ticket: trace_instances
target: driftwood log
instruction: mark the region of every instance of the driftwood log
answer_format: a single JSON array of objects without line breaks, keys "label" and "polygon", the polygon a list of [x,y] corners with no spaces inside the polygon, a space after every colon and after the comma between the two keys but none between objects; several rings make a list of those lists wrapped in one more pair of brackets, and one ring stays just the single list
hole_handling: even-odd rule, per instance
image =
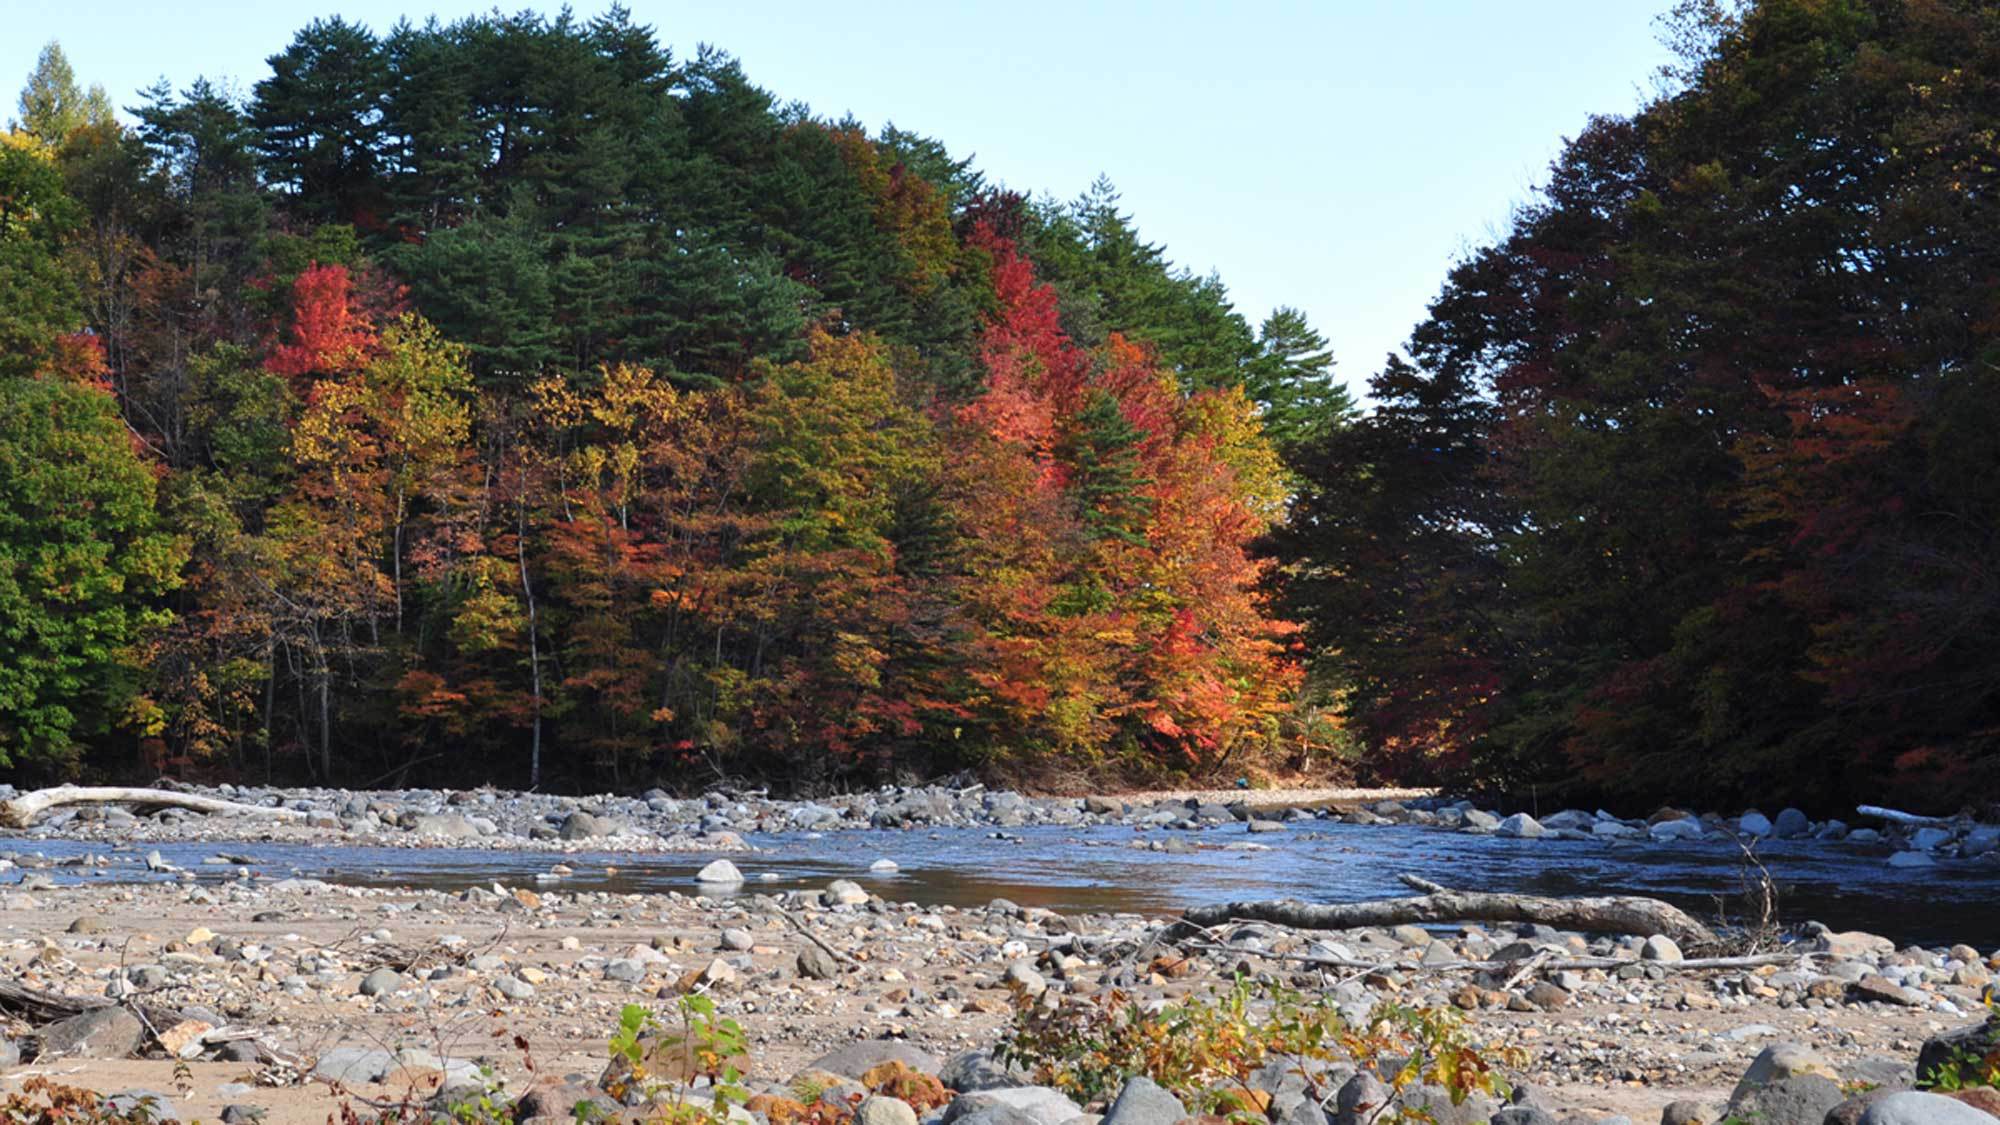
[{"label": "driftwood log", "polygon": [[1243,901],[1196,907],[1183,912],[1185,922],[1204,929],[1234,921],[1256,921],[1303,929],[1327,930],[1459,922],[1537,923],[1577,931],[1667,937],[1681,943],[1708,944],[1716,939],[1712,931],[1697,919],[1666,902],[1639,896],[1600,896],[1561,898],[1514,894],[1452,890],[1407,874],[1402,881],[1426,893],[1413,897],[1348,903],[1314,904],[1291,900]]},{"label": "driftwood log", "polygon": [[1190,942],[1185,947],[1204,952],[1305,964],[1310,966],[1365,971],[1394,969],[1403,972],[1423,973],[1465,971],[1502,972],[1526,967],[1536,971],[1614,969],[1633,964],[1647,964],[1669,972],[1752,968],[1766,966],[1791,966],[1810,962],[1818,953],[1790,953],[1684,959],[1677,962],[1640,962],[1616,958],[1582,957],[1556,959],[1532,958],[1516,961],[1458,960],[1426,965],[1412,958],[1375,961],[1295,953],[1283,953],[1235,946]]},{"label": "driftwood log", "polygon": [[231,814],[297,821],[306,819],[307,814],[300,810],[252,805],[161,789],[120,787],[85,787],[65,785],[29,792],[0,802],[0,827],[26,829],[50,809],[80,804],[126,804],[149,808],[172,807],[208,814]]},{"label": "driftwood log", "polygon": [[1914,827],[1944,826],[1953,822],[1948,818],[1915,814],[1878,806],[1862,805],[1857,807],[1857,813],[1862,816],[1880,819],[1897,824]]}]

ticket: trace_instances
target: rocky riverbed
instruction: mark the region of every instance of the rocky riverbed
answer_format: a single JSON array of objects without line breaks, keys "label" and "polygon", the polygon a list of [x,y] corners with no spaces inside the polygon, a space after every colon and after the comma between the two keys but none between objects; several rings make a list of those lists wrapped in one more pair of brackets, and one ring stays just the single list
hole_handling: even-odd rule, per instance
[{"label": "rocky riverbed", "polygon": [[[1795,812],[1694,816],[1669,810],[1639,821],[1584,811],[1506,817],[1429,795],[1190,793],[1070,799],[932,786],[797,802],[750,794],[583,799],[488,792],[210,789],[210,796],[301,810],[301,822],[88,808],[64,810],[9,843],[16,884],[0,890],[0,983],[103,1007],[66,1021],[12,998],[0,1090],[42,1075],[109,1093],[149,1091],[179,1118],[323,1121],[343,1096],[371,1105],[470,1091],[538,1112],[571,1095],[595,1098],[621,1008],[701,992],[750,1031],[751,1088],[773,1097],[802,1072],[852,1082],[892,1055],[958,1089],[1023,1081],[984,1057],[1012,1023],[1016,993],[1082,998],[1113,987],[1150,1004],[1205,994],[1242,973],[1327,996],[1355,1023],[1383,1001],[1454,1009],[1489,1048],[1521,1051],[1524,1105],[1474,1104],[1439,1120],[1713,1122],[1732,1103],[1766,1125],[1817,1121],[1853,1092],[1908,1089],[1924,1041],[1981,1018],[1999,953],[1956,943],[1913,947],[1869,934],[1805,926],[1757,963],[1696,969],[1671,942],[1525,926],[1404,927],[1319,933],[1237,923],[1191,938],[1158,914],[1053,911],[1001,901],[976,905],[894,902],[849,879],[759,894],[750,839],[868,829],[978,829],[998,845],[1026,829],[1123,829],[1129,847],[1191,857],[1354,825],[1394,824],[1505,841],[1566,841],[1570,847],[1779,839],[1854,855],[1917,877],[1927,864],[1952,873],[1994,866],[2000,828],[1965,821],[1855,829]],[[452,890],[348,886],[234,871],[228,842],[278,839],[319,846],[548,850],[546,869],[508,883]],[[154,883],[72,883],[34,849],[81,838],[137,852],[196,841],[216,851],[205,879],[152,862]],[[708,884],[687,873],[684,892],[630,894],[588,889],[602,856],[713,852]],[[991,1105],[961,1099],[931,1116],[972,1125],[1069,1125],[1086,1107],[1032,1089]],[[1324,1074],[1306,1105],[1284,1079],[1287,1125],[1345,1125],[1338,1087]],[[911,1125],[890,1106],[860,1125]],[[1173,1125],[1113,1111],[1113,1125]]]},{"label": "rocky riverbed", "polygon": [[[62,887],[0,898],[0,959],[15,984],[53,994],[114,999],[150,1016],[151,1028],[123,1006],[48,1025],[18,1020],[1,1055],[29,1058],[0,1076],[10,1090],[37,1073],[108,1092],[154,1091],[178,1117],[214,1120],[229,1104],[262,1109],[268,1121],[324,1120],[338,1092],[388,1101],[498,1081],[511,1100],[551,1076],[596,1083],[622,1006],[701,991],[751,1032],[751,1088],[779,1087],[812,1066],[854,1078],[892,1053],[960,1085],[1012,1020],[1014,987],[1082,995],[1113,985],[1161,1001],[1202,993],[1242,970],[1329,995],[1356,1021],[1381,1000],[1455,1007],[1488,1045],[1521,1047],[1534,1102],[1558,1119],[1655,1121],[1670,1102],[1723,1106],[1756,1056],[1778,1042],[1800,1044],[1805,1062],[1783,1051],[1785,1075],[1832,1074],[1831,1085],[1908,1088],[1923,1041],[1971,1020],[1990,984],[1995,951],[1903,948],[1863,933],[1817,934],[1788,949],[1799,958],[1745,969],[1685,969],[1671,944],[1528,928],[1468,927],[1299,933],[1256,924],[1226,928],[1192,952],[1166,944],[1163,922],[1133,915],[1065,916],[999,902],[971,911],[886,902],[848,881],[785,896],[613,895],[499,887],[454,893],[366,890],[296,880],[211,886]],[[1467,959],[1528,964],[1530,972],[1434,971],[1426,966]],[[1319,972],[1288,955],[1370,962],[1370,971]],[[1613,968],[1556,968],[1589,955],[1616,960]],[[516,1033],[529,1041],[535,1070],[507,1042]],[[192,1061],[177,1079],[168,1046]]]}]

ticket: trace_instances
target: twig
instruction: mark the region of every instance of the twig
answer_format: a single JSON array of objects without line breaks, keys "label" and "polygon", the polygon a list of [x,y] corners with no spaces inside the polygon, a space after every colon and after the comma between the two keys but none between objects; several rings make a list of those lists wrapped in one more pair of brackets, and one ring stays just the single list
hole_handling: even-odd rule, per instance
[{"label": "twig", "polygon": [[801,922],[788,912],[774,905],[771,910],[786,921],[803,936],[830,956],[851,966],[858,968],[862,965],[858,960],[833,948],[813,933]]}]

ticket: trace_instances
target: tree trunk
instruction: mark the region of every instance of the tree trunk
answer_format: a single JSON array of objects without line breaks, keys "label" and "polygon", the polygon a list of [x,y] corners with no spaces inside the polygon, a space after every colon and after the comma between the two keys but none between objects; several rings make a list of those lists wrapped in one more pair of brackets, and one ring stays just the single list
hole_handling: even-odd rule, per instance
[{"label": "tree trunk", "polygon": [[1544,924],[1561,929],[1646,936],[1662,935],[1678,941],[1707,944],[1715,939],[1708,927],[1678,908],[1659,900],[1633,896],[1558,898],[1525,895],[1449,890],[1406,875],[1403,880],[1431,893],[1409,898],[1330,904],[1310,904],[1293,900],[1245,901],[1187,909],[1183,919],[1196,926],[1210,927],[1236,920],[1258,921],[1303,929],[1329,930],[1470,921]]},{"label": "tree trunk", "polygon": [[120,787],[84,787],[65,785],[26,793],[0,803],[0,826],[25,829],[48,810],[69,805],[117,803],[144,806],[181,808],[206,814],[218,813],[268,817],[289,820],[304,820],[308,814],[297,810],[250,805],[197,795],[157,789]]},{"label": "tree trunk", "polygon": [[528,634],[530,654],[533,717],[532,724],[529,790],[537,789],[541,780],[542,716],[543,704],[538,642],[538,616],[526,556],[526,510],[524,502],[520,507],[517,522],[517,559],[524,598],[528,611]]}]

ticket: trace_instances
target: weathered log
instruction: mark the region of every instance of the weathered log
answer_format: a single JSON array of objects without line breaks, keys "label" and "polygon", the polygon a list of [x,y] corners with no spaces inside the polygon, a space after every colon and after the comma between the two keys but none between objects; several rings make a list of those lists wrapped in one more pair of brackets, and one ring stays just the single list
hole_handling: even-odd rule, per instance
[{"label": "weathered log", "polygon": [[1635,896],[1600,896],[1561,898],[1514,894],[1449,890],[1411,876],[1404,880],[1430,892],[1416,897],[1347,903],[1312,904],[1290,899],[1236,902],[1189,908],[1182,917],[1193,926],[1210,927],[1236,920],[1264,922],[1302,929],[1330,930],[1471,921],[1545,924],[1560,929],[1645,936],[1662,935],[1679,942],[1703,944],[1716,940],[1710,929],[1687,913],[1661,900]]},{"label": "weathered log", "polygon": [[0,827],[25,829],[50,809],[79,804],[129,804],[142,807],[174,807],[207,814],[230,814],[298,821],[306,818],[306,812],[292,809],[251,805],[214,798],[159,789],[120,787],[84,787],[65,785],[25,793],[0,803]]},{"label": "weathered log", "polygon": [[1861,816],[1881,819],[1892,823],[1915,827],[1944,826],[1952,822],[1947,818],[1915,814],[1879,806],[1862,805],[1857,807],[1857,813]]},{"label": "weathered log", "polygon": [[[1434,973],[1461,971],[1498,972],[1528,968],[1535,972],[1596,969],[1614,969],[1634,964],[1646,964],[1668,972],[1735,969],[1804,964],[1821,955],[1816,953],[1772,954],[1686,959],[1679,961],[1644,962],[1602,957],[1579,957],[1551,960],[1494,961],[1466,960],[1424,964],[1412,957],[1379,961],[1298,953],[1285,953],[1192,941],[1184,947],[1210,953],[1259,958],[1320,967],[1362,971],[1394,969],[1399,972]],[[1519,980],[1510,979],[1508,987]]]}]

